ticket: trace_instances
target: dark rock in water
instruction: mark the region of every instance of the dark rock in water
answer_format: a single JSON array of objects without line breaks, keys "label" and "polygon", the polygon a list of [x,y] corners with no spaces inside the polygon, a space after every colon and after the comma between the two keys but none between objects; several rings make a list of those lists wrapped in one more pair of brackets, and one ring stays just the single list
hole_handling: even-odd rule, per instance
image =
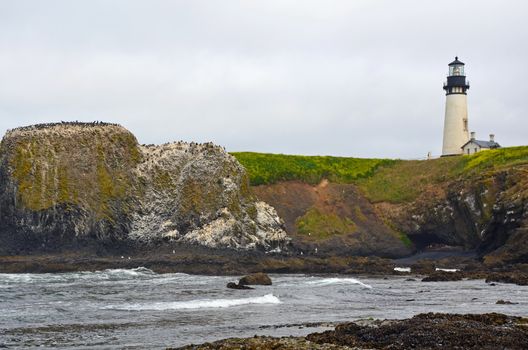
[{"label": "dark rock in water", "polygon": [[448,272],[438,271],[422,279],[422,282],[428,282],[449,281],[458,281],[462,280],[462,274],[457,272]]},{"label": "dark rock in water", "polygon": [[233,350],[237,349],[252,350],[344,350],[342,346],[331,344],[315,344],[301,337],[291,337],[275,338],[267,336],[255,336],[251,338],[232,338],[199,345],[190,345],[174,349],[175,348],[167,348],[167,350]]},{"label": "dark rock in water", "polygon": [[408,282],[415,281],[417,280],[413,278],[407,278],[409,279],[404,280]]},{"label": "dark rock in water", "polygon": [[514,305],[519,303],[515,303],[507,300],[501,300],[503,299],[496,301],[496,304],[501,305]]},{"label": "dark rock in water", "polygon": [[493,282],[510,283],[520,285],[528,285],[528,274],[516,272],[502,272],[498,273],[493,273],[488,275],[485,282]]},{"label": "dark rock in water", "polygon": [[414,273],[421,274],[427,274],[434,273],[435,271],[436,266],[435,266],[434,262],[433,262],[429,260],[419,260],[411,266],[411,268]]},{"label": "dark rock in water", "polygon": [[524,326],[528,319],[494,313],[479,315],[468,315],[428,313],[415,316],[410,319],[344,323],[337,326],[334,330],[321,333],[312,333],[305,337],[289,337],[277,338],[257,336],[245,339],[235,338],[227,339],[199,345],[190,345],[178,349],[184,350],[218,350],[227,349],[268,350],[295,350],[380,349],[406,350],[411,349],[428,349],[432,350],[449,349],[528,349],[528,328]]},{"label": "dark rock in water", "polygon": [[232,282],[229,282],[226,287],[232,289],[244,290],[248,290],[255,289],[244,285],[243,285]]},{"label": "dark rock in water", "polygon": [[528,328],[522,326],[528,319],[494,313],[478,315],[469,315],[429,313],[417,315],[410,319],[391,321],[376,321],[372,324],[364,326],[352,325],[348,323],[337,326],[335,330],[311,334],[305,337],[310,341],[320,344],[335,344],[343,346],[351,346],[355,348],[396,349],[527,349],[528,347]]},{"label": "dark rock in water", "polygon": [[242,285],[272,285],[272,283],[271,279],[267,274],[263,273],[256,273],[248,275],[240,279],[239,284]]}]

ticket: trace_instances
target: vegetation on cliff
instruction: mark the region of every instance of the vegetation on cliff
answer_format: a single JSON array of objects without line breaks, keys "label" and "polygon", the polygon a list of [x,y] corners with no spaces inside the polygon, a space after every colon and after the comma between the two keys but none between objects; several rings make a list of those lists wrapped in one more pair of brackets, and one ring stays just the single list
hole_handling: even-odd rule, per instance
[{"label": "vegetation on cliff", "polygon": [[273,207],[255,201],[249,192],[249,182],[244,168],[221,147],[208,143],[169,143],[159,146],[139,145],[134,135],[120,125],[103,123],[65,123],[43,124],[9,130],[1,141],[0,150],[0,250],[12,251],[43,248],[60,249],[64,244],[79,245],[105,243],[113,247],[130,244],[155,244],[166,242],[199,244],[217,248],[273,249],[288,241]]},{"label": "vegetation on cliff", "polygon": [[471,176],[486,171],[496,171],[513,166],[528,163],[528,145],[519,147],[503,148],[481,152],[469,156],[449,157],[427,160],[399,160],[356,158],[321,156],[304,156],[242,152],[232,153],[247,170],[252,185],[267,185],[283,181],[300,181],[310,184],[315,184],[325,179],[338,183],[350,183],[357,184],[372,202],[385,202],[398,203],[412,201],[426,188],[442,182],[449,181],[461,176]]},{"label": "vegetation on cliff", "polygon": [[310,156],[271,154],[247,152],[231,153],[247,169],[250,179],[251,185],[273,184],[280,181],[297,180],[311,184],[315,184],[324,179],[339,183],[349,183],[357,179],[371,176],[378,167],[382,165],[389,165],[395,163],[395,161],[386,159],[370,159],[324,156]]},{"label": "vegetation on cliff", "polygon": [[62,123],[26,127],[8,131],[0,146],[0,249],[53,246],[86,238],[111,242],[128,240],[138,244],[167,242],[204,244],[210,247],[250,249],[263,246],[268,250],[290,242],[283,228],[292,236],[295,250],[308,253],[400,257],[433,244],[445,244],[480,250],[489,264],[504,261],[528,261],[528,249],[522,244],[528,236],[528,147],[513,147],[481,152],[475,155],[416,161],[315,156],[296,156],[252,153],[227,153],[220,147],[211,144],[169,143],[159,146],[140,146],[132,134],[119,125],[98,123]]},{"label": "vegetation on cliff", "polygon": [[[274,206],[285,221],[287,230],[296,244],[321,251],[339,251],[343,247],[357,254],[405,254],[405,248],[421,250],[432,245],[449,245],[478,250],[487,263],[528,261],[528,249],[521,243],[528,235],[528,146],[522,146],[485,151],[469,156],[446,157],[428,160],[385,160],[345,158],[296,156],[243,153],[233,153],[248,169],[253,191],[257,196]],[[354,231],[350,223],[358,227]],[[324,178],[331,181],[319,181]]]},{"label": "vegetation on cliff", "polygon": [[17,184],[17,194],[20,205],[33,211],[40,211],[62,205],[67,206],[80,205],[97,214],[99,218],[113,219],[110,214],[112,201],[124,199],[132,181],[132,174],[126,171],[134,166],[141,160],[137,140],[131,133],[117,125],[95,125],[89,128],[81,124],[57,124],[42,128],[22,128],[9,131],[1,144],[3,159],[12,171],[13,178]]},{"label": "vegetation on cliff", "polygon": [[468,179],[489,172],[496,172],[519,165],[528,164],[528,146],[504,148],[480,152],[470,156],[449,157],[420,161],[399,161],[392,166],[382,167],[368,178],[360,179],[357,183],[371,200],[375,202],[387,202],[396,203],[407,202],[415,200],[419,194],[434,186],[458,179]]},{"label": "vegetation on cliff", "polygon": [[336,213],[325,214],[316,208],[311,208],[306,214],[297,220],[297,228],[299,233],[310,237],[314,239],[321,239],[330,237],[334,235],[339,235],[356,232],[357,228],[356,224],[351,219],[347,217],[342,218],[335,214]]}]

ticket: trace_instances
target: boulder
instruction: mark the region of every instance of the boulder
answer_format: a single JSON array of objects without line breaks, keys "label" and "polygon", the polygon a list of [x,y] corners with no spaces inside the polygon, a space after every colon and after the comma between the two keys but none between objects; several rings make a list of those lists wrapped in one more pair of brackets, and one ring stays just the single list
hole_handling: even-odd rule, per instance
[{"label": "boulder", "polygon": [[497,272],[489,274],[486,278],[487,283],[493,282],[508,283],[520,285],[528,285],[528,274],[516,272]]},{"label": "boulder", "polygon": [[244,285],[243,285],[232,282],[229,282],[226,287],[232,289],[244,290],[248,290],[255,289]]},{"label": "boulder", "polygon": [[457,272],[451,272],[437,271],[422,279],[422,282],[428,282],[449,281],[461,281],[463,277],[461,273]]},{"label": "boulder", "polygon": [[267,274],[263,273],[255,273],[242,277],[239,281],[239,285],[272,285],[272,282],[270,278]]}]

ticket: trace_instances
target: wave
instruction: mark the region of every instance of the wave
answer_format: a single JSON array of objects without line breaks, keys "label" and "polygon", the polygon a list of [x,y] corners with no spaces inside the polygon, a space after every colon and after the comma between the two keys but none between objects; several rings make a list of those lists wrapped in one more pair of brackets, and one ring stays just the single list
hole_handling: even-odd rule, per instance
[{"label": "wave", "polygon": [[192,309],[215,308],[226,308],[236,306],[254,304],[278,304],[282,303],[279,298],[272,294],[268,294],[263,296],[258,297],[235,299],[209,299],[195,300],[176,302],[160,302],[140,304],[135,303],[133,304],[111,305],[103,307],[103,309],[107,309],[131,311],[154,310],[181,310]]},{"label": "wave", "polygon": [[[12,273],[0,274],[0,283],[16,284],[21,283],[74,283],[78,281],[103,281],[107,280],[112,281],[138,279],[155,278],[160,275],[145,267],[138,267],[131,269],[108,269],[101,271],[96,271],[92,272],[88,271],[59,273],[27,273],[17,274]],[[188,276],[185,274],[171,274],[172,277],[179,276]]]},{"label": "wave", "polygon": [[394,271],[401,272],[411,272],[411,268],[409,267],[394,267]]},{"label": "wave", "polygon": [[101,271],[97,271],[91,274],[99,274],[118,277],[128,277],[151,276],[156,275],[156,273],[149,269],[144,267],[136,267],[138,268],[128,269],[108,269]]},{"label": "wave", "polygon": [[308,281],[307,283],[311,285],[320,286],[324,286],[338,284],[356,284],[361,286],[365,288],[372,289],[372,286],[369,285],[364,283],[357,279],[353,278],[325,278],[327,279],[323,279],[315,281]]}]

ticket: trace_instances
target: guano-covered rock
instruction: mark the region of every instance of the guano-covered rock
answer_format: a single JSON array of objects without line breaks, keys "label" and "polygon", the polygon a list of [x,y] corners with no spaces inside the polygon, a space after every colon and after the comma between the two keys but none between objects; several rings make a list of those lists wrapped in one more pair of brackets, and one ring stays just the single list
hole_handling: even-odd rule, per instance
[{"label": "guano-covered rock", "polygon": [[104,244],[108,246],[133,245],[151,245],[166,242],[176,242],[198,244],[214,248],[260,249],[269,250],[283,247],[288,241],[282,222],[273,208],[265,203],[256,201],[250,193],[247,175],[243,167],[220,147],[209,143],[203,144],[179,142],[155,146],[141,146],[131,133],[119,125],[102,123],[60,123],[30,126],[7,131],[0,146],[0,251],[7,253],[38,249],[56,249],[70,246],[77,247],[87,244]]}]

